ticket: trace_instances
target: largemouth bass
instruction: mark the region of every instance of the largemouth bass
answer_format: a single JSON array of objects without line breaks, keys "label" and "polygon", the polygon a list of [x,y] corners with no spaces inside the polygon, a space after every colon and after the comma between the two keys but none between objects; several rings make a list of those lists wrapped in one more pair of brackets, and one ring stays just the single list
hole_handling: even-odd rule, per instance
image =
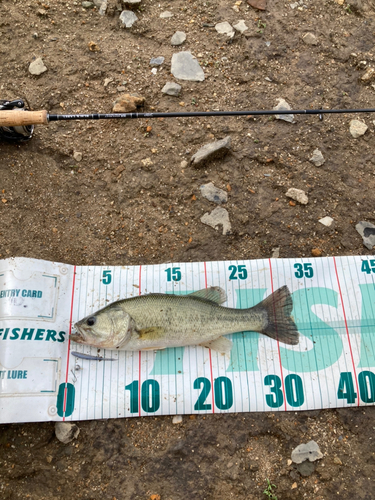
[{"label": "largemouth bass", "polygon": [[222,335],[245,331],[256,331],[286,344],[294,345],[298,344],[299,334],[291,315],[293,304],[291,295],[287,286],[283,286],[254,307],[243,309],[228,308],[219,305],[226,301],[226,294],[220,287],[212,287],[183,296],[163,294],[150,294],[118,301],[111,304],[77,322],[75,326],[76,332],[69,337],[75,342],[101,348],[127,350],[127,351],[154,350],[180,346],[199,345],[224,353],[230,352],[233,343]]}]

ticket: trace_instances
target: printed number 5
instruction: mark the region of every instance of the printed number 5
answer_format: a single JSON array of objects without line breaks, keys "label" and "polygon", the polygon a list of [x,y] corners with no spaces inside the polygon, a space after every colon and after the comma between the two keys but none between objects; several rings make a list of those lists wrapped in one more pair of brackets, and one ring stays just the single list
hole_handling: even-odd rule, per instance
[{"label": "printed number 5", "polygon": [[104,270],[103,272],[102,279],[102,283],[105,285],[109,285],[111,283],[112,279],[111,271],[109,270]]},{"label": "printed number 5", "polygon": [[301,263],[297,263],[293,265],[296,270],[295,275],[296,278],[301,278],[305,277],[308,278],[312,278],[314,274],[313,268],[311,263],[306,263],[302,265]]}]

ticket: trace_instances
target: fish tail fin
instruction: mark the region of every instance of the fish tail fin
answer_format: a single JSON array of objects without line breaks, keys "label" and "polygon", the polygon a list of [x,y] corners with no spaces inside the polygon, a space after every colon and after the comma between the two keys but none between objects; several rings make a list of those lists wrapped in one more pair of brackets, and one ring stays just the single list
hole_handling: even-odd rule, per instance
[{"label": "fish tail fin", "polygon": [[267,326],[261,330],[263,333],[271,338],[290,345],[297,345],[299,342],[299,333],[295,324],[291,316],[291,312],[293,307],[293,299],[287,286],[283,286],[277,290],[256,306],[265,309],[267,314],[268,322]]}]

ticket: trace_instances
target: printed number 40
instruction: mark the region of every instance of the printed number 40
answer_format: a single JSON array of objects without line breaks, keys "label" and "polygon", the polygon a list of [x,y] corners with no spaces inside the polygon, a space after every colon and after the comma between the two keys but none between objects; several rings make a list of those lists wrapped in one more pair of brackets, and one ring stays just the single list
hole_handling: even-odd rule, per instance
[{"label": "printed number 40", "polygon": [[296,270],[295,275],[296,278],[301,278],[305,277],[308,278],[312,278],[314,274],[313,268],[311,263],[306,263],[302,265],[301,263],[297,263],[293,265]]}]

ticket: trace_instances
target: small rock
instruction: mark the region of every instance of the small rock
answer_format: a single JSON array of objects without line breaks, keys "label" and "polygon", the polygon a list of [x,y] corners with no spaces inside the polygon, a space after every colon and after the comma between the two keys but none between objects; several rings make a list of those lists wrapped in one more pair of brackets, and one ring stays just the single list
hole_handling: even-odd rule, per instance
[{"label": "small rock", "polygon": [[116,99],[113,105],[112,111],[115,113],[123,113],[136,111],[138,107],[143,106],[146,98],[133,94],[123,94]]},{"label": "small rock", "polygon": [[297,488],[297,484],[298,483],[294,482],[291,487],[291,489],[296,489]]},{"label": "small rock", "polygon": [[126,89],[126,87],[124,86],[119,86],[116,88],[117,92],[124,92]]},{"label": "small rock", "polygon": [[367,83],[371,81],[375,76],[375,69],[371,67],[367,69],[367,70],[362,76],[360,79],[362,82]]},{"label": "small rock", "polygon": [[302,39],[306,45],[318,45],[318,41],[316,37],[313,33],[312,33],[309,32],[304,35],[303,35]]},{"label": "small rock", "polygon": [[99,15],[100,15],[104,16],[106,12],[108,5],[108,0],[103,0],[100,5],[99,10]]},{"label": "small rock", "polygon": [[161,496],[157,494],[152,494],[149,499],[150,500],[161,500]]},{"label": "small rock", "polygon": [[216,207],[210,214],[206,213],[200,218],[201,222],[217,230],[221,224],[223,235],[231,235],[231,225],[229,219],[229,215],[226,209],[220,207]]},{"label": "small rock", "polygon": [[205,78],[203,70],[200,66],[197,60],[192,56],[191,52],[187,51],[184,51],[173,54],[171,62],[171,72],[175,78],[183,80],[194,81],[204,81]]},{"label": "small rock", "polygon": [[55,422],[55,434],[58,440],[63,443],[66,444],[73,440],[77,438],[80,432],[79,427],[75,424],[71,422]]},{"label": "small rock", "polygon": [[99,52],[100,50],[100,46],[99,48],[98,44],[93,41],[90,41],[88,44],[89,50],[93,52]]},{"label": "small rock", "polygon": [[273,248],[272,249],[272,253],[271,258],[279,258],[280,254],[280,247],[275,247]]},{"label": "small rock", "polygon": [[305,444],[301,444],[295,448],[292,452],[291,457],[294,463],[299,464],[307,460],[313,462],[319,459],[323,458],[323,454],[321,452],[317,443],[313,440]]},{"label": "small rock", "polygon": [[360,221],[355,227],[358,233],[362,236],[364,245],[367,249],[372,250],[372,249],[375,245],[375,225],[369,222],[364,221]]},{"label": "small rock", "polygon": [[333,462],[334,460],[334,463],[338,465],[342,465],[342,461],[336,456],[335,455]]},{"label": "small rock", "polygon": [[107,87],[112,81],[113,83],[113,78],[106,78],[104,81],[104,87]]},{"label": "small rock", "polygon": [[180,164],[180,166],[183,170],[184,169],[188,166],[188,162],[186,160],[182,160]]},{"label": "small rock", "polygon": [[38,76],[46,71],[47,71],[47,67],[45,66],[43,61],[41,58],[37,58],[35,61],[31,62],[29,66],[29,70],[30,74],[37,76]]},{"label": "small rock", "polygon": [[327,227],[331,227],[334,221],[334,219],[328,216],[325,217],[319,220],[320,223]]},{"label": "small rock", "polygon": [[191,160],[192,165],[196,167],[201,167],[207,162],[213,159],[220,158],[226,155],[230,151],[231,141],[231,137],[227,135],[224,139],[207,144],[199,149],[192,157]]},{"label": "small rock", "polygon": [[214,185],[211,181],[210,183],[200,186],[201,195],[210,201],[211,201],[218,204],[225,203],[226,203],[228,197],[226,192],[214,186]]},{"label": "small rock", "polygon": [[[282,98],[277,99],[279,102],[277,106],[272,109],[276,110],[290,110],[291,108],[289,104]],[[281,120],[288,121],[286,122],[294,123],[294,115],[292,114],[283,114],[281,115],[275,115],[275,118]]]},{"label": "small rock", "polygon": [[325,162],[325,160],[323,156],[321,151],[318,149],[314,149],[312,157],[308,160],[311,162],[315,164],[315,166],[319,167],[323,165]]},{"label": "small rock", "polygon": [[152,68],[151,73],[154,75],[158,74],[157,73],[157,68]]},{"label": "small rock", "polygon": [[153,57],[150,61],[150,65],[153,66],[159,66],[164,63],[165,58],[161,56],[158,57],[154,58]]},{"label": "small rock", "polygon": [[167,19],[173,17],[173,14],[169,11],[165,11],[161,13],[159,17],[165,19]]},{"label": "small rock", "polygon": [[247,3],[254,8],[262,11],[266,10],[267,4],[267,0],[247,0]]},{"label": "small rock", "polygon": [[288,466],[292,465],[293,461],[290,459],[287,460],[287,464]]},{"label": "small rock", "polygon": [[321,250],[317,248],[313,248],[311,251],[311,255],[314,257],[320,257],[322,254],[322,250]]},{"label": "small rock", "polygon": [[186,36],[185,32],[179,31],[178,31],[172,36],[171,41],[171,45],[176,46],[180,45],[186,40]]},{"label": "small rock", "polygon": [[164,86],[162,90],[163,93],[173,96],[178,97],[180,93],[182,87],[178,84],[173,82],[167,82]]},{"label": "small rock", "polygon": [[358,138],[363,135],[364,135],[368,128],[366,124],[361,121],[355,119],[350,121],[350,132],[353,138]]},{"label": "small rock", "polygon": [[149,167],[153,166],[153,162],[152,162],[151,158],[144,158],[146,159],[142,159],[141,162],[144,167]]},{"label": "small rock", "polygon": [[86,9],[89,9],[94,7],[94,3],[90,1],[83,1],[82,3],[82,7]]},{"label": "small rock", "polygon": [[308,202],[308,198],[305,192],[302,190],[294,188],[291,188],[286,192],[286,196],[302,204],[306,205]]},{"label": "small rock", "polygon": [[308,461],[301,462],[303,463],[298,464],[296,468],[297,470],[302,476],[307,477],[311,475],[315,470],[315,465],[312,463]]},{"label": "small rock", "polygon": [[214,25],[216,30],[219,34],[224,34],[231,38],[234,36],[235,32],[232,26],[226,21]]},{"label": "small rock", "polygon": [[133,25],[138,19],[134,12],[128,10],[124,10],[120,15],[120,20],[126,28],[129,28],[133,26]]},{"label": "small rock", "polygon": [[83,156],[81,152],[79,152],[75,151],[73,155],[74,159],[78,162],[80,162],[82,160]]},{"label": "small rock", "polygon": [[182,415],[175,415],[177,416],[173,416],[172,420],[172,424],[178,424],[182,423],[183,419]]},{"label": "small rock", "polygon": [[241,34],[245,32],[248,28],[245,23],[245,20],[241,20],[235,25],[233,25],[233,28],[240,32]]}]

